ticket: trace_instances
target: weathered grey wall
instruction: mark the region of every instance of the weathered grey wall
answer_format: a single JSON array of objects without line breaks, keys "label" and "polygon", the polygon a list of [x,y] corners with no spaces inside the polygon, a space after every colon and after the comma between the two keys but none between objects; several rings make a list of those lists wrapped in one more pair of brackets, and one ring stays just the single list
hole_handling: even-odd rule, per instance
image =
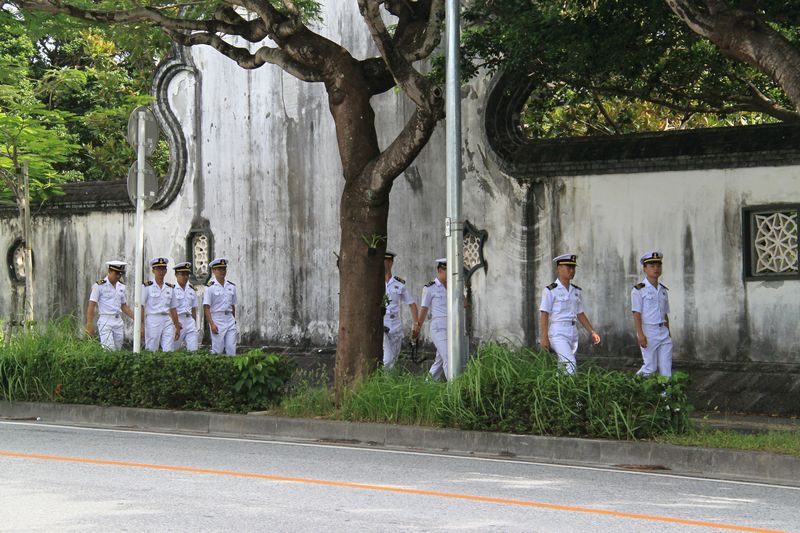
[{"label": "weathered grey wall", "polygon": [[[628,305],[630,287],[642,277],[636,258],[650,247],[666,253],[664,281],[670,290],[677,359],[712,361],[746,360],[800,363],[797,318],[800,314],[800,281],[750,282],[742,281],[741,206],[800,200],[796,166],[586,176],[519,180],[503,173],[485,138],[483,109],[491,81],[484,77],[464,89],[464,216],[490,234],[484,251],[490,268],[472,276],[474,329],[477,338],[534,342],[541,288],[553,280],[552,256],[569,250],[580,254],[576,282],[585,289],[589,317],[606,340],[598,353],[637,354]],[[165,255],[177,261],[187,257],[186,236],[194,222],[206,221],[214,235],[214,255],[230,257],[229,278],[237,283],[240,295],[240,331],[247,342],[333,344],[337,330],[338,280],[334,252],[338,250],[338,209],[342,180],[333,126],[322,85],[302,83],[272,66],[245,72],[210,48],[196,47],[189,52],[196,71],[179,74],[170,84],[170,101],[186,136],[189,161],[180,194],[166,209],[147,212],[146,256]],[[133,215],[128,212],[36,216],[34,238],[38,287],[37,310],[44,317],[73,312],[82,317],[91,281],[103,275],[103,261],[114,258],[134,259]],[[394,273],[406,278],[416,298],[433,274],[433,259],[445,254],[443,223],[445,213],[443,124],[414,164],[397,181],[391,196],[389,247],[399,253]],[[347,45],[357,57],[374,52],[354,1],[325,4],[323,33]],[[401,94],[390,92],[373,99],[383,147],[388,144],[413,108]],[[8,317],[16,302],[8,276],[0,276],[0,315]],[[0,250],[6,251],[19,233],[14,218],[0,218]]]}]

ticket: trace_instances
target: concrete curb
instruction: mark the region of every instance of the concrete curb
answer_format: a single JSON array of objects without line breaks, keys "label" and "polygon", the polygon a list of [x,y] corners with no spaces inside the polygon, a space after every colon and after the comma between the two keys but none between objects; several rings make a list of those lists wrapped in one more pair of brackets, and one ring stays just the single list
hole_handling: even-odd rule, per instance
[{"label": "concrete curb", "polygon": [[235,415],[219,413],[25,402],[0,402],[0,419],[17,420],[39,419],[44,423],[81,425],[227,436],[298,439],[393,447],[518,458],[550,463],[604,466],[625,465],[639,465],[657,470],[666,469],[672,473],[800,486],[800,457],[749,451],[686,447],[655,443],[548,437],[373,423],[361,423],[251,415]]}]

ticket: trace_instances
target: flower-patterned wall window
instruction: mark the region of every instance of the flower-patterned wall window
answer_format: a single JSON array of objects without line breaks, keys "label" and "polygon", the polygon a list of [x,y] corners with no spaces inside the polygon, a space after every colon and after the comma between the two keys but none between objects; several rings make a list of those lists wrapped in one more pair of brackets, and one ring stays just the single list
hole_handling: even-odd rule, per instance
[{"label": "flower-patterned wall window", "polygon": [[192,279],[196,282],[202,284],[206,283],[210,278],[209,264],[212,259],[213,247],[213,237],[209,228],[204,226],[190,230],[187,240],[187,247],[190,256],[189,259],[192,263]]},{"label": "flower-patterned wall window", "polygon": [[743,211],[744,249],[744,275],[747,280],[788,279],[800,279],[800,212],[800,204],[747,207]]}]

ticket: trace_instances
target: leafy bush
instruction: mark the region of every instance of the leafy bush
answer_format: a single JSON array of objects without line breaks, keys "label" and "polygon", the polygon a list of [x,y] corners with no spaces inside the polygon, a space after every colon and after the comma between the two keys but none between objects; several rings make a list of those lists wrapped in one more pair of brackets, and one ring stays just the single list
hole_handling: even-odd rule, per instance
[{"label": "leafy bush", "polygon": [[31,330],[16,336],[6,345],[0,347],[0,399],[27,401],[54,401],[72,403],[142,407],[240,412],[267,407],[280,399],[293,371],[293,363],[275,354],[262,354],[257,349],[242,356],[230,357],[199,352],[150,353],[108,352],[92,340],[76,339],[72,325],[55,324],[40,330]]}]

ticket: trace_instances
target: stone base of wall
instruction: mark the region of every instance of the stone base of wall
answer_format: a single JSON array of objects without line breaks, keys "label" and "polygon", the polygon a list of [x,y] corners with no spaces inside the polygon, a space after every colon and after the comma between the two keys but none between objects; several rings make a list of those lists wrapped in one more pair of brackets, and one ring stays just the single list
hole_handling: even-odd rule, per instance
[{"label": "stone base of wall", "polygon": [[[785,416],[800,416],[800,365],[757,362],[704,362],[679,360],[674,362],[674,371],[683,371],[690,375],[689,394],[696,411],[719,411],[727,413],[754,413]],[[281,346],[263,346],[264,350],[286,355],[293,358],[301,369],[322,368],[332,383],[335,360],[335,347]],[[637,357],[593,356],[591,361],[603,368],[635,373],[641,367],[641,359]],[[414,373],[427,371],[433,360],[434,352],[425,346],[422,352],[428,359],[417,365],[401,355],[400,363]],[[578,355],[579,367],[591,357]]]},{"label": "stone base of wall", "polygon": [[[800,416],[800,365],[794,364],[756,362],[708,362],[677,360],[673,362],[673,371],[683,371],[690,375],[689,393],[696,411],[714,411],[752,413],[787,416]],[[626,357],[595,357],[594,361],[603,368],[635,372],[639,369],[642,363],[640,358]]]}]

